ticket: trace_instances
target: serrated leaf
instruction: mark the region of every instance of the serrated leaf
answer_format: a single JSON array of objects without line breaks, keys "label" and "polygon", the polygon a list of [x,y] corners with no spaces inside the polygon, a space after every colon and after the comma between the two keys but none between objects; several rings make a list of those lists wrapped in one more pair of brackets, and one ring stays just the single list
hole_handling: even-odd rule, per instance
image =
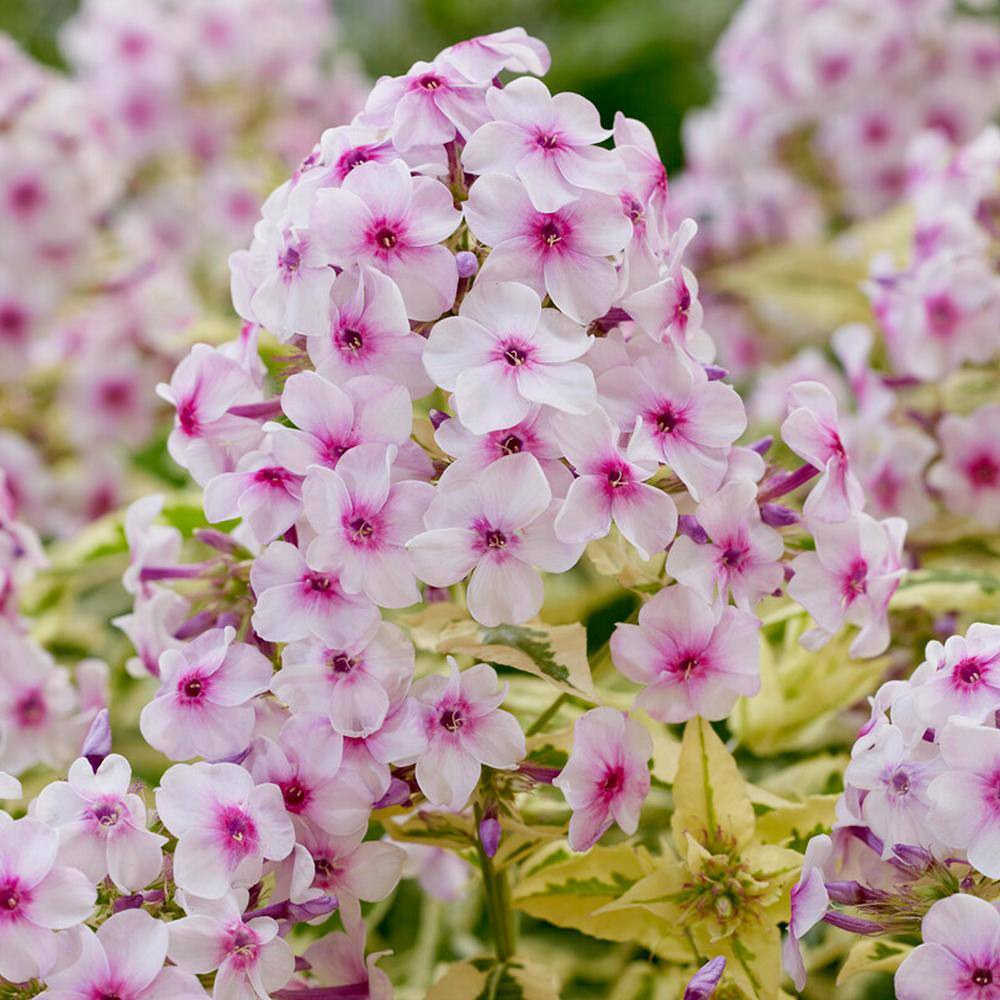
[{"label": "serrated leaf", "polygon": [[376,815],[383,821],[387,835],[394,840],[440,847],[455,851],[474,848],[475,843],[472,819],[459,814],[422,810],[403,816],[398,808],[382,810]]},{"label": "serrated leaf", "polygon": [[837,976],[836,984],[839,986],[855,975],[867,972],[894,972],[913,949],[913,945],[895,941],[879,939],[862,939],[853,946]]},{"label": "serrated leaf", "polygon": [[757,816],[756,827],[756,837],[759,842],[774,845],[783,845],[789,843],[799,843],[807,836],[819,831],[827,831],[832,827],[835,817],[835,807],[839,796],[835,794],[810,796],[803,802],[769,810]]},{"label": "serrated leaf", "polygon": [[688,722],[685,728],[673,790],[675,809],[672,826],[676,847],[683,854],[687,851],[686,834],[690,835],[710,849],[735,845],[740,848],[749,843],[754,835],[754,813],[745,782],[734,760],[708,722],[699,717]]}]

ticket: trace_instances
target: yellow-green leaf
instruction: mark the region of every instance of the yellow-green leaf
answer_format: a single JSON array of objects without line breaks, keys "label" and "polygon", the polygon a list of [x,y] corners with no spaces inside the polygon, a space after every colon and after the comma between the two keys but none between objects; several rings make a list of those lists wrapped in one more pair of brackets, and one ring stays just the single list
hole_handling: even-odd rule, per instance
[{"label": "yellow-green leaf", "polygon": [[480,958],[453,964],[435,983],[427,993],[427,1000],[559,1000],[558,984],[550,968],[539,963],[516,957],[500,964],[491,958]]},{"label": "yellow-green leaf", "polygon": [[878,939],[862,939],[853,946],[838,974],[836,982],[838,986],[853,976],[865,972],[894,972],[913,949],[913,945],[890,940]]},{"label": "yellow-green leaf", "polygon": [[672,827],[677,850],[683,854],[687,851],[686,837],[688,833],[711,850],[717,847],[725,848],[727,840],[739,848],[749,843],[754,833],[754,812],[745,783],[734,760],[708,722],[699,717],[688,722],[684,732],[673,792],[675,806]]}]

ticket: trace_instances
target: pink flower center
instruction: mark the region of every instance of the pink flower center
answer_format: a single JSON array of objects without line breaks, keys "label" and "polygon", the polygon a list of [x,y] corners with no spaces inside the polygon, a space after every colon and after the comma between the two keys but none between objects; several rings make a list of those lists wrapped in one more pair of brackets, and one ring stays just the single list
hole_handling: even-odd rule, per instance
[{"label": "pink flower center", "polygon": [[226,840],[226,845],[230,852],[238,857],[243,857],[251,853],[256,849],[257,841],[257,831],[256,826],[251,818],[243,809],[233,806],[228,806],[223,809],[220,819],[220,828]]},{"label": "pink flower center", "polygon": [[520,348],[512,346],[507,349],[503,352],[503,357],[507,364],[513,367],[518,367],[524,365],[527,360],[527,356]]},{"label": "pink flower center", "polygon": [[121,818],[123,810],[120,802],[110,800],[106,800],[93,806],[91,814],[98,824],[104,828],[110,828],[116,825]]},{"label": "pink flower center", "polygon": [[670,403],[664,403],[661,408],[653,415],[653,421],[658,431],[663,434],[670,434],[675,430],[682,419],[682,414],[678,413]]},{"label": "pink flower center", "polygon": [[686,681],[690,679],[691,675],[701,670],[704,665],[701,653],[694,652],[690,652],[681,655],[667,666],[668,671],[676,675],[680,676]]},{"label": "pink flower center", "polygon": [[314,864],[316,876],[315,882],[321,885],[329,885],[340,872],[340,870],[333,860],[325,857],[314,858]]},{"label": "pink flower center", "polygon": [[449,732],[455,732],[461,729],[465,725],[465,720],[461,709],[457,707],[452,707],[442,711],[439,716],[439,722],[440,726]]},{"label": "pink flower center", "polygon": [[613,491],[631,485],[631,479],[629,471],[626,466],[620,464],[616,464],[607,470],[606,475],[608,485]]},{"label": "pink flower center", "polygon": [[198,701],[202,699],[206,693],[207,686],[207,678],[200,675],[188,675],[180,680],[178,684],[178,690],[183,699],[190,701]]},{"label": "pink flower center", "polygon": [[971,978],[973,983],[978,986],[984,986],[992,984],[994,979],[992,970],[984,967],[979,967],[974,970]]},{"label": "pink flower center", "polygon": [[866,592],[868,567],[864,559],[857,559],[845,577],[843,586],[844,596],[848,604]]},{"label": "pink flower center", "polygon": [[396,232],[386,226],[383,226],[374,233],[374,240],[377,245],[384,250],[392,250],[398,243]]},{"label": "pink flower center", "polygon": [[292,478],[291,474],[283,468],[279,467],[269,467],[260,469],[255,472],[253,477],[255,482],[273,488],[286,489]]},{"label": "pink flower center", "polygon": [[16,183],[10,188],[8,196],[11,207],[16,212],[23,215],[29,214],[38,208],[44,200],[42,190],[35,180],[26,179]]},{"label": "pink flower center", "polygon": [[494,529],[487,532],[485,536],[485,543],[488,548],[501,549],[506,547],[507,543],[507,537],[502,531]]},{"label": "pink flower center", "polygon": [[985,488],[992,488],[996,486],[1000,477],[1000,467],[990,453],[982,453],[969,462],[966,469],[966,473],[969,480],[976,489]]},{"label": "pink flower center", "polygon": [[280,255],[278,261],[279,267],[289,275],[295,274],[301,265],[301,254],[297,248],[289,246],[285,248],[284,252]]},{"label": "pink flower center", "polygon": [[17,881],[0,884],[0,920],[7,918],[12,918],[16,915],[15,912],[22,903],[22,894],[19,890],[19,883]]},{"label": "pink flower center", "polygon": [[333,593],[334,587],[332,578],[326,574],[315,572],[308,572],[303,578],[304,587],[309,591],[315,594],[325,596]]},{"label": "pink flower center", "polygon": [[229,927],[229,945],[228,949],[237,966],[244,969],[257,961],[259,953],[259,940],[255,932],[245,924],[240,923]]},{"label": "pink flower center", "polygon": [[952,670],[952,680],[966,686],[977,686],[981,681],[983,677],[982,667],[985,665],[975,657],[971,657],[959,661]]},{"label": "pink flower center", "polygon": [[359,661],[351,657],[344,652],[327,651],[326,658],[327,669],[334,674],[345,675],[351,673],[354,668],[359,664]]},{"label": "pink flower center", "polygon": [[749,550],[747,545],[742,543],[732,543],[722,551],[720,558],[720,562],[723,567],[732,572],[739,571],[744,568],[746,562],[749,554]]},{"label": "pink flower center", "polygon": [[284,783],[280,786],[286,808],[291,812],[296,813],[300,812],[306,805],[310,797],[308,789],[297,779],[288,783]]},{"label": "pink flower center", "polygon": [[181,401],[177,408],[177,417],[180,428],[187,436],[192,437],[196,436],[200,430],[200,422],[198,418],[198,412],[197,403],[194,398],[189,398]]},{"label": "pink flower center", "polygon": [[16,718],[22,727],[29,728],[40,726],[45,721],[47,714],[47,708],[41,691],[36,688],[29,692],[17,702],[15,709]]},{"label": "pink flower center", "polygon": [[374,535],[375,529],[371,523],[363,518],[359,517],[350,521],[348,526],[350,534],[351,542],[360,543],[368,542]]},{"label": "pink flower center", "polygon": [[16,342],[22,339],[27,328],[28,318],[24,310],[13,304],[8,304],[0,307],[0,337],[7,341]]},{"label": "pink flower center", "polygon": [[539,132],[536,136],[536,144],[544,150],[552,151],[561,148],[561,139],[557,134],[551,133]]},{"label": "pink flower center", "polygon": [[418,79],[418,86],[425,91],[435,91],[441,88],[443,82],[440,78],[433,74],[426,74]]},{"label": "pink flower center", "polygon": [[356,355],[364,347],[364,342],[360,332],[354,329],[345,329],[340,332],[338,339],[341,351],[348,351]]},{"label": "pink flower center", "polygon": [[516,435],[510,434],[498,442],[498,447],[501,452],[507,455],[521,453],[523,446],[523,441]]},{"label": "pink flower center", "polygon": [[625,779],[624,770],[621,765],[614,765],[607,770],[600,784],[600,789],[606,795],[610,796],[622,790],[625,783]]},{"label": "pink flower center", "polygon": [[954,333],[960,319],[960,313],[950,296],[946,293],[939,293],[928,298],[924,304],[926,319],[932,333],[938,336],[947,337]]},{"label": "pink flower center", "polygon": [[342,176],[346,176],[350,171],[361,164],[369,161],[369,147],[362,146],[350,150],[343,154],[337,164],[338,170]]},{"label": "pink flower center", "polygon": [[911,786],[909,777],[906,772],[902,770],[898,770],[891,776],[890,784],[893,791],[897,796],[904,796],[908,794]]},{"label": "pink flower center", "polygon": [[685,282],[681,281],[678,290],[678,294],[677,301],[675,305],[675,320],[681,320],[686,318],[691,306],[691,293]]},{"label": "pink flower center", "polygon": [[551,251],[562,248],[570,232],[569,226],[556,214],[539,214],[536,218],[535,231],[543,252]]}]

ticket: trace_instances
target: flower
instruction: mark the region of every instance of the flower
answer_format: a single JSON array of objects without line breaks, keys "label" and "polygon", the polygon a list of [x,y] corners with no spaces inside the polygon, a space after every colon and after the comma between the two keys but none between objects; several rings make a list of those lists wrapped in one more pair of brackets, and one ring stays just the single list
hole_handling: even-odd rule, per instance
[{"label": "flower", "polygon": [[448,317],[434,325],[424,353],[425,368],[438,385],[454,392],[459,421],[475,434],[484,434],[516,425],[530,414],[533,403],[544,404],[568,413],[587,414],[596,406],[596,388],[591,370],[576,360],[586,353],[593,342],[584,329],[554,309],[542,309],[540,298],[532,289],[516,282],[477,284],[463,300],[458,316]]},{"label": "flower", "polygon": [[382,607],[397,608],[416,604],[420,596],[405,544],[423,530],[423,517],[435,493],[430,483],[407,481],[390,484],[393,463],[397,454],[396,447],[373,443],[353,447],[340,458],[335,470],[319,466],[311,467],[303,491],[306,513],[318,536],[308,548],[307,560],[318,569],[336,572],[346,593],[362,593]]},{"label": "flower", "polygon": [[547,481],[535,457],[526,453],[507,456],[489,465],[474,482],[462,483],[449,489],[439,489],[424,518],[429,530],[414,537],[408,544],[417,576],[433,586],[450,586],[472,573],[466,597],[471,615],[486,626],[527,621],[540,610],[543,599],[542,581],[533,566],[552,572],[563,572],[576,563],[584,546],[561,543],[555,536],[551,525],[556,513]]},{"label": "flower", "polygon": [[358,738],[370,736],[380,729],[392,706],[398,705],[408,690],[413,674],[415,654],[413,645],[398,626],[383,621],[374,634],[344,648],[331,648],[315,639],[290,643],[282,651],[282,667],[271,680],[271,690],[296,713],[321,710],[326,712],[335,731],[345,736]]},{"label": "flower", "polygon": [[167,830],[179,839],[174,854],[174,877],[179,889],[210,899],[220,899],[233,887],[247,887],[259,880],[264,860],[280,860],[290,853],[294,844],[294,829],[285,811],[281,790],[274,784],[255,785],[249,772],[235,763],[176,764],[166,771],[156,792],[157,813]]},{"label": "flower", "polygon": [[464,210],[469,229],[478,240],[492,248],[479,274],[479,281],[517,282],[528,285],[541,297],[548,293],[556,307],[576,322],[585,324],[605,314],[612,304],[617,286],[616,270],[609,256],[621,252],[628,241],[632,228],[617,198],[594,192],[582,192],[577,200],[553,212],[541,212],[533,206],[524,185],[516,178],[492,173],[473,182]]},{"label": "flower", "polygon": [[15,984],[46,975],[57,960],[57,939],[54,931],[72,927],[87,918],[94,907],[96,896],[94,885],[83,873],[75,869],[56,865],[59,837],[55,830],[32,816],[0,824],[0,976]]},{"label": "flower", "polygon": [[626,834],[633,834],[637,829],[641,807],[650,788],[648,762],[653,752],[652,741],[645,727],[622,712],[611,708],[596,708],[587,712],[575,722],[572,751],[563,769],[553,782],[562,792],[573,811],[569,828],[569,845],[573,851],[588,851],[613,824],[617,823]]},{"label": "flower", "polygon": [[278,923],[269,916],[244,917],[248,894],[244,891],[236,891],[208,901],[186,893],[183,903],[188,916],[170,922],[167,954],[176,965],[189,973],[204,974],[217,970],[213,994],[216,1000],[259,1000],[286,985],[294,972],[294,957],[289,944],[278,935]]},{"label": "flower", "polygon": [[363,595],[346,593],[335,574],[319,570],[291,543],[279,541],[271,543],[253,563],[250,581],[258,600],[251,621],[259,636],[269,641],[286,642],[314,637],[333,646],[348,646],[376,628],[380,616],[375,606]]},{"label": "flower", "polygon": [[548,72],[551,62],[548,50],[544,43],[530,36],[520,26],[458,42],[439,53],[439,59],[456,67],[462,75],[471,81],[482,84],[490,82],[504,69],[521,73],[528,72],[540,77]]},{"label": "flower", "polygon": [[989,901],[965,894],[956,894],[936,901],[923,918],[921,926],[923,942],[906,956],[896,972],[894,983],[899,1000],[936,1000],[945,996],[957,1000],[995,1000],[1000,982],[1000,914]]},{"label": "flower", "polygon": [[118,754],[109,754],[95,771],[85,757],[78,758],[69,769],[67,780],[53,782],[43,788],[34,803],[34,815],[57,830],[59,835],[59,862],[82,871],[94,885],[108,876],[121,892],[134,892],[150,884],[160,872],[165,838],[146,829],[146,807],[141,797],[129,791],[133,771],[128,761]]},{"label": "flower", "polygon": [[791,977],[797,991],[803,990],[806,982],[806,974],[798,941],[820,921],[829,907],[829,896],[825,885],[823,868],[829,861],[833,852],[833,842],[827,834],[812,836],[807,845],[799,881],[792,887],[789,926],[782,953],[784,967]]},{"label": "flower", "polygon": [[363,163],[350,172],[339,188],[322,188],[317,194],[310,218],[310,230],[315,246],[314,260],[346,269],[368,265],[388,275],[400,289],[409,318],[424,321],[436,319],[454,303],[458,276],[453,252],[438,244],[453,233],[462,218],[454,207],[451,193],[440,181],[424,176],[412,177],[406,164],[397,159],[390,163]]},{"label": "flower", "polygon": [[51,1000],[79,1000],[84,997],[121,997],[130,1000],[192,1000],[206,995],[198,980],[189,973],[173,967],[164,968],[168,945],[168,926],[141,909],[130,909],[111,915],[95,932],[86,926],[75,928],[74,956],[66,966],[46,977],[46,989],[41,995]]},{"label": "flower", "polygon": [[563,452],[577,474],[568,491],[554,523],[556,537],[568,543],[578,543],[606,537],[613,521],[627,540],[634,545],[643,560],[664,549],[674,537],[677,524],[677,511],[673,499],[662,490],[645,483],[657,472],[654,465],[629,461],[618,444],[618,432],[605,411],[599,408],[586,417],[560,416],[555,422],[555,430]]},{"label": "flower", "polygon": [[942,830],[928,821],[928,813],[931,803],[929,789],[932,782],[941,772],[941,761],[936,749],[929,744],[923,743],[914,748],[908,747],[900,729],[889,723],[873,729],[865,742],[856,745],[844,776],[845,783],[865,793],[861,806],[861,814],[865,822],[884,844],[883,859],[891,856],[895,844],[903,844],[934,848],[938,843]]},{"label": "flower", "polygon": [[607,138],[612,133],[601,127],[599,112],[589,101],[577,94],[561,93],[553,97],[543,82],[529,77],[520,77],[503,88],[491,88],[486,93],[486,103],[494,120],[483,125],[469,138],[462,155],[463,166],[469,172],[479,175],[501,173],[516,176],[521,180],[534,206],[542,212],[554,212],[578,198],[582,188],[616,195],[625,182],[624,166],[615,154],[594,144]]},{"label": "flower", "polygon": [[710,604],[689,588],[677,585],[664,588],[641,607],[637,625],[618,623],[610,641],[613,663],[628,678],[647,687],[636,697],[636,704],[661,722],[678,723],[699,715],[711,721],[727,716],[740,695],[753,696],[760,688],[758,644],[759,620],[747,612],[733,607]]},{"label": "flower", "polygon": [[666,462],[696,499],[717,491],[726,473],[729,448],[746,428],[746,416],[741,400],[732,388],[718,381],[709,381],[703,370],[674,347],[657,346],[645,351],[630,364],[613,366],[598,377],[598,392],[604,406],[623,431],[634,431],[629,443],[628,456],[634,461]]},{"label": "flower", "polygon": [[302,713],[291,718],[283,725],[275,740],[259,735],[245,766],[258,784],[272,783],[280,789],[285,808],[298,827],[308,822],[330,834],[347,835],[364,830],[368,824],[371,802],[362,783],[342,764],[343,738],[332,730],[328,719],[317,713]]},{"label": "flower", "polygon": [[969,864],[992,880],[1000,876],[1000,730],[957,718],[947,724],[940,736],[941,766],[927,790],[931,810],[926,822],[949,846],[965,849]]},{"label": "flower", "polygon": [[928,472],[928,483],[939,490],[947,507],[955,513],[972,517],[990,529],[1000,525],[1000,405],[982,406],[966,417],[948,413],[940,422],[938,431],[943,453],[941,458]]},{"label": "flower", "polygon": [[463,808],[479,780],[482,764],[497,769],[512,769],[525,755],[525,738],[515,716],[499,708],[506,694],[507,684],[500,685],[494,668],[480,663],[460,673],[453,658],[449,657],[450,677],[431,676],[420,679],[414,686],[414,695],[421,706],[424,727],[429,743],[416,762],[416,780],[421,790],[432,803],[457,811]]},{"label": "flower", "polygon": [[305,956],[313,972],[322,984],[334,988],[362,985],[370,1000],[392,1000],[394,994],[391,982],[384,972],[377,968],[376,962],[390,952],[381,952],[365,955],[366,929],[364,923],[359,921],[344,932],[334,932],[313,943],[306,949]]},{"label": "flower", "polygon": [[781,436],[790,449],[821,472],[820,478],[810,492],[803,509],[807,517],[830,522],[842,522],[864,507],[864,494],[860,483],[851,469],[849,457],[841,436],[836,402],[830,390],[820,382],[797,382],[788,391],[789,412],[781,426]]},{"label": "flower", "polygon": [[281,409],[296,427],[267,423],[264,428],[271,436],[275,456],[281,466],[304,476],[315,463],[333,468],[347,451],[363,443],[380,443],[401,446],[408,440],[412,426],[412,406],[405,388],[376,376],[356,376],[337,386],[312,370],[294,374],[287,379],[281,397]]},{"label": "flower", "polygon": [[955,635],[948,638],[943,645],[935,640],[927,644],[925,661],[931,672],[922,675],[921,683],[914,685],[913,695],[915,711],[928,727],[941,730],[951,716],[961,716],[976,722],[986,722],[1000,706],[1000,627],[981,623],[971,625],[965,637]]},{"label": "flower", "polygon": [[784,542],[778,532],[762,523],[756,500],[757,485],[748,479],[734,479],[722,486],[718,492],[702,501],[695,510],[698,523],[710,539],[702,545],[683,534],[676,539],[667,558],[666,569],[677,581],[692,589],[706,600],[726,600],[730,592],[739,608],[749,611],[765,596],[777,590],[783,582],[783,570],[779,561],[784,550]]},{"label": "flower", "polygon": [[253,735],[255,715],[252,700],[267,689],[273,672],[271,663],[255,647],[234,641],[235,628],[207,630],[179,649],[166,650],[160,657],[159,666],[161,685],[153,699],[142,709],[139,721],[143,739],[175,761],[198,756],[217,760],[237,753],[247,747]]},{"label": "flower", "polygon": [[860,630],[849,647],[851,656],[868,657],[880,654],[889,643],[888,605],[902,575],[902,547],[907,523],[898,517],[878,521],[860,512],[849,520],[838,523],[813,522],[807,524],[816,542],[815,552],[802,553],[790,562],[793,575],[787,586],[788,593],[812,615],[817,627],[802,635],[800,641],[807,650],[819,648],[846,623],[856,624]]}]

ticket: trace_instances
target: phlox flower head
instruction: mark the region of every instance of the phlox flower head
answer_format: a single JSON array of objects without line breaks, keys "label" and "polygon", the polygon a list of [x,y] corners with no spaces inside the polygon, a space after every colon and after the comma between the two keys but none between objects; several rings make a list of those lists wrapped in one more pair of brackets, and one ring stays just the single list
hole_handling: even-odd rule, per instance
[{"label": "phlox flower head", "polygon": [[637,830],[641,807],[650,788],[648,762],[652,755],[652,741],[645,727],[618,710],[610,708],[597,708],[587,712],[575,723],[572,752],[564,768],[552,783],[562,791],[573,812],[569,829],[569,845],[575,851],[588,851],[612,825],[616,824],[628,835]]},{"label": "phlox flower head", "polygon": [[450,674],[446,677],[437,675],[422,678],[414,684],[414,694],[420,705],[427,746],[417,759],[416,780],[421,790],[432,803],[457,811],[464,807],[479,780],[483,765],[499,769],[512,769],[525,756],[525,738],[516,717],[499,708],[506,694],[507,685],[499,683],[495,670],[487,664],[479,664],[460,672],[454,660],[449,657]]},{"label": "phlox flower head", "polygon": [[611,654],[616,667],[628,678],[644,686],[635,703],[660,722],[678,723],[699,715],[712,721],[726,717],[740,695],[750,697],[759,691],[759,620],[747,612],[734,607],[710,604],[688,587],[677,585],[662,589],[641,608],[637,625],[618,623],[611,639]]},{"label": "phlox flower head", "polygon": [[130,791],[132,772],[129,763],[119,754],[110,754],[94,769],[85,757],[78,758],[69,769],[67,781],[52,782],[45,787],[34,802],[33,814],[57,830],[59,835],[59,861],[83,872],[95,885],[108,875],[121,892],[134,892],[150,884],[160,872],[165,838],[146,829],[146,807],[141,797]]}]

